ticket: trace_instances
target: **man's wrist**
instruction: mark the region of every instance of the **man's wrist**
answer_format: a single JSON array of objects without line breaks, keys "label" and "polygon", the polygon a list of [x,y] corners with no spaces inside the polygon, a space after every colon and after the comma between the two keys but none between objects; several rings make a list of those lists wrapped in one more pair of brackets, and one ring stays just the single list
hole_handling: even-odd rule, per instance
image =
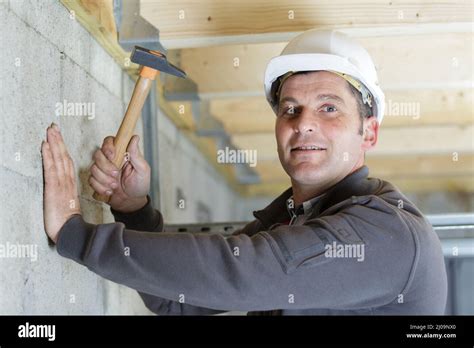
[{"label": "man's wrist", "polygon": [[[120,222],[124,223],[127,229],[140,231],[159,232],[163,230],[163,219],[159,211],[155,210],[152,204],[150,196],[146,195],[145,200],[141,199],[134,200],[137,205],[133,206],[128,206],[129,210],[136,209],[135,211],[127,212],[120,212],[111,208],[111,212],[116,222]],[[145,203],[143,207],[143,203]]]},{"label": "man's wrist", "polygon": [[123,205],[111,207],[113,210],[123,214],[132,213],[137,211],[141,209],[148,203],[148,199],[147,196],[142,196],[144,197],[140,197],[127,200]]}]

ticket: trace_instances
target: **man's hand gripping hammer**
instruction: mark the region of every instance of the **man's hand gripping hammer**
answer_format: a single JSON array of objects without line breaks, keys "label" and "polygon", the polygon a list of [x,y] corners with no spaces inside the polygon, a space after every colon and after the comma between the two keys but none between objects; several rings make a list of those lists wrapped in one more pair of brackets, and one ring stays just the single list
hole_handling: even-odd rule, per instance
[{"label": "man's hand gripping hammer", "polygon": [[[185,72],[168,62],[165,55],[157,51],[149,50],[136,45],[131,55],[131,61],[141,66],[139,77],[137,81],[128,107],[114,141],[114,145],[116,149],[115,156],[113,160],[114,165],[119,168],[123,165],[124,157],[129,143],[133,135],[136,125],[138,119],[153,82],[160,71],[166,73],[180,77],[185,78],[186,76]],[[96,200],[108,203],[110,196],[98,194],[96,191],[93,196]]]}]

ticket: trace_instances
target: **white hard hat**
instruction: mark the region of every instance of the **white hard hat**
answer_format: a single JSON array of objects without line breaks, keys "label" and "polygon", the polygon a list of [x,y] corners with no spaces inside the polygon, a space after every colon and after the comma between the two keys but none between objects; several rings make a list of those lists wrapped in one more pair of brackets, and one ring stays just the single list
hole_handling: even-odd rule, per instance
[{"label": "white hard hat", "polygon": [[379,85],[375,66],[368,52],[359,44],[344,34],[334,31],[323,31],[315,29],[304,32],[290,41],[279,56],[272,58],[266,68],[264,80],[265,96],[276,114],[279,100],[275,94],[274,82],[284,75],[304,71],[331,71],[344,78],[361,92],[365,103],[371,105],[379,125],[384,117],[385,96]]}]

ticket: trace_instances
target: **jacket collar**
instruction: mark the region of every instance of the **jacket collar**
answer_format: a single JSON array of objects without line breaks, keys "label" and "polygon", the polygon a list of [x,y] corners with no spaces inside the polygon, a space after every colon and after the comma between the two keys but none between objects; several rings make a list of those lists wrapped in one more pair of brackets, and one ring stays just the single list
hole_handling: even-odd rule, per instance
[{"label": "jacket collar", "polygon": [[[316,216],[328,208],[353,196],[360,196],[372,191],[373,187],[373,181],[367,180],[369,171],[367,166],[364,165],[354,172],[350,174],[326,191],[319,204],[315,205],[320,209],[316,209],[310,216]],[[287,220],[288,217],[286,201],[293,195],[291,186],[265,208],[261,210],[255,211],[252,213],[257,219],[261,221],[265,228],[269,228],[273,224]]]}]

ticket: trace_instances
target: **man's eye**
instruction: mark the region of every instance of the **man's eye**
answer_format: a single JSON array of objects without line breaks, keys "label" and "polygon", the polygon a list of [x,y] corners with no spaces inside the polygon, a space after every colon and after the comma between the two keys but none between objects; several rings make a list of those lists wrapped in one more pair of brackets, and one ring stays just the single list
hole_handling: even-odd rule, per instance
[{"label": "man's eye", "polygon": [[295,106],[291,105],[283,108],[280,113],[281,116],[291,116],[297,113],[297,110]]},{"label": "man's eye", "polygon": [[322,111],[327,112],[334,112],[338,111],[336,107],[332,105],[326,105],[321,108]]}]

